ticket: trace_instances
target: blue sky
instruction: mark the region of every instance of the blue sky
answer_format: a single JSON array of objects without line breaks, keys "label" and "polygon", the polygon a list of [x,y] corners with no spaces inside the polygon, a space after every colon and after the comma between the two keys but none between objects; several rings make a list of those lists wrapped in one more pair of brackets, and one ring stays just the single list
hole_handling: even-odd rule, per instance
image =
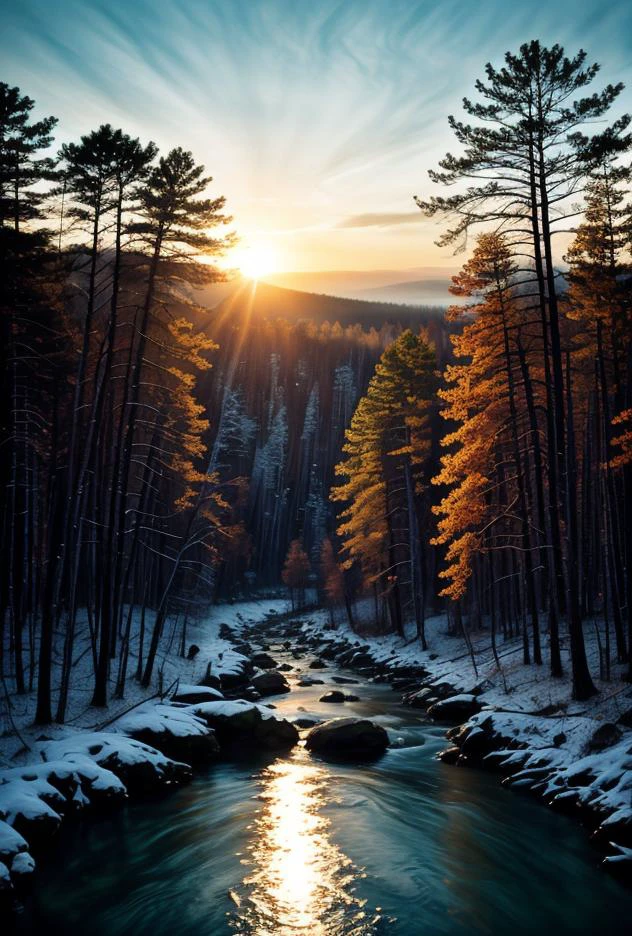
[{"label": "blue sky", "polygon": [[[532,38],[562,43],[570,54],[583,46],[603,67],[601,81],[620,80],[632,85],[632,2],[616,0],[607,4],[593,0],[512,3],[507,0],[423,0],[179,0],[0,0],[2,19],[0,34],[1,80],[18,85],[38,102],[40,110],[60,117],[57,141],[72,139],[107,121],[166,149],[177,144],[190,149],[215,177],[218,192],[224,193],[247,245],[271,244],[282,269],[359,269],[454,265],[448,253],[433,246],[438,233],[435,224],[414,217],[413,195],[431,192],[426,172],[452,144],[446,115],[456,111],[488,60],[499,62],[504,52]],[[632,107],[630,91],[623,102]]]}]

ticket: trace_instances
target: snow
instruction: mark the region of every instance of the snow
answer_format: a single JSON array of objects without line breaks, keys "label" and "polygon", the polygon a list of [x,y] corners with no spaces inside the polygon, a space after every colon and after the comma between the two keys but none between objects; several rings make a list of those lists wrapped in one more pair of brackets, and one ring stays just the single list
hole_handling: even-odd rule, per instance
[{"label": "snow", "polygon": [[[125,714],[133,705],[155,696],[158,684],[166,695],[169,688],[191,687],[202,681],[210,662],[212,675],[237,675],[243,671],[248,659],[235,651],[229,641],[218,635],[223,624],[235,630],[246,622],[262,621],[270,614],[287,611],[288,603],[285,599],[266,599],[215,606],[198,620],[190,620],[187,629],[189,644],[195,644],[201,649],[193,661],[181,657],[168,645],[172,622],[168,619],[164,629],[165,636],[156,660],[156,674],[153,685],[145,690],[134,677],[128,676],[124,699],[113,699],[116,670],[114,666],[110,686],[110,704],[105,714],[90,705],[93,682],[92,660],[87,617],[83,611],[78,614],[74,667],[66,723],[75,731],[99,730],[116,716]],[[36,702],[35,689],[23,696],[11,695],[11,718],[6,710],[6,698],[0,698],[0,767],[32,761],[37,740],[43,736],[50,741],[67,736],[68,727],[53,725],[43,727],[33,725]],[[133,672],[138,644],[139,614],[133,615],[129,670]],[[62,645],[55,648],[55,668],[61,665]],[[150,629],[153,623],[153,612],[147,612],[146,626]],[[28,747],[24,746],[13,728],[14,724]],[[57,684],[58,675],[57,668],[52,683]]]},{"label": "snow", "polygon": [[67,760],[73,762],[77,757],[91,759],[100,765],[113,756],[122,764],[131,765],[150,762],[159,772],[163,772],[170,763],[169,759],[147,744],[109,732],[95,732],[91,733],[73,734],[66,739],[41,744],[39,750],[45,761],[52,762]]},{"label": "snow", "polygon": [[243,714],[248,711],[258,711],[263,719],[275,719],[274,713],[264,705],[243,700],[225,700],[225,701],[197,703],[190,706],[190,710],[194,713],[201,716],[207,715],[210,717],[221,717],[228,718]]},{"label": "snow", "polygon": [[[12,782],[5,783],[0,786],[0,811],[4,816],[6,821],[11,825],[21,818],[30,821],[41,821],[47,819],[57,826],[61,823],[61,816],[40,798],[40,794],[46,792],[44,786],[50,786],[44,782],[38,790],[32,782],[16,780]],[[56,795],[60,796],[56,790]]]},{"label": "snow", "polygon": [[11,875],[27,875],[33,873],[36,867],[35,862],[31,855],[25,852],[21,852],[15,856],[11,865]]},{"label": "snow", "polygon": [[27,851],[28,845],[24,837],[5,821],[0,821],[0,860],[13,859],[18,853]]},{"label": "snow", "polygon": [[177,689],[172,698],[173,701],[187,702],[188,697],[204,697],[209,701],[216,700],[220,700],[224,698],[223,693],[217,689],[201,685],[196,685],[183,683],[179,683]]},{"label": "snow", "polygon": [[208,735],[208,727],[188,709],[176,708],[167,704],[158,704],[146,703],[135,711],[122,717],[113,726],[116,731],[131,735],[146,731],[156,734],[166,733],[181,738]]}]

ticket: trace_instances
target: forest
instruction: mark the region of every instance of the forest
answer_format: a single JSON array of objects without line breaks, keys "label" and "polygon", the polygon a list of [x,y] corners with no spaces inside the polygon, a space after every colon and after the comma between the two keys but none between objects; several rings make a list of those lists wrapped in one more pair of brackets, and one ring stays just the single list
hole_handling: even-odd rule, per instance
[{"label": "forest", "polygon": [[[54,152],[55,117],[33,119],[34,102],[18,88],[2,83],[1,179],[3,408],[1,617],[4,679],[18,694],[37,685],[37,722],[64,721],[78,608],[87,608],[94,676],[94,706],[126,691],[132,615],[156,610],[152,628],[142,627],[133,676],[149,686],[167,618],[178,616],[184,653],[186,622],[209,602],[279,584],[287,550],[285,582],[317,589],[332,606],[346,606],[370,592],[378,631],[403,631],[403,620],[413,617],[423,646],[426,609],[445,605],[454,628],[465,633],[489,620],[492,641],[521,633],[525,664],[545,665],[561,677],[560,629],[569,629],[573,697],[586,699],[595,690],[584,653],[583,621],[603,620],[600,677],[610,678],[612,662],[632,664],[631,297],[628,116],[619,116],[595,134],[590,127],[618,101],[621,85],[585,92],[598,67],[533,44],[477,85],[481,102],[464,101],[467,122],[450,118],[462,155],[447,155],[430,179],[439,186],[468,183],[458,194],[417,198],[421,212],[449,220],[441,242],[458,247],[470,236],[474,246],[449,291],[462,300],[440,318],[433,309],[384,306],[379,330],[373,324],[376,305],[343,299],[324,308],[342,314],[334,321],[315,321],[314,299],[276,288],[259,309],[256,283],[247,281],[214,308],[203,306],[204,287],[232,275],[216,263],[233,244],[225,200],[213,192],[205,168],[180,147],[160,156],[155,147],[107,124]],[[568,244],[562,261],[556,254],[556,234]]]},{"label": "forest", "polygon": [[[225,616],[217,640],[231,640],[231,627],[244,627],[235,651],[247,656],[257,632],[229,609],[251,601],[289,602],[279,616],[301,615],[313,644],[354,661],[379,682],[385,672],[369,647],[396,647],[397,686],[417,705],[411,682],[436,657],[470,661],[477,677],[484,657],[509,696],[521,678],[545,685],[555,704],[533,695],[534,715],[585,716],[590,699],[627,698],[632,673],[632,135],[621,83],[605,83],[587,54],[532,40],[485,71],[448,125],[455,145],[409,196],[414,211],[434,222],[439,245],[456,258],[444,307],[391,304],[307,293],[248,278],[230,264],[240,231],[204,157],[181,145],[164,152],[124,127],[103,123],[71,142],[56,142],[62,129],[22,87],[0,82],[0,301],[2,405],[0,424],[0,662],[6,734],[57,729],[88,714],[92,725],[147,698],[166,698],[170,660],[194,661],[212,608]],[[453,697],[473,715],[491,683],[479,678],[476,689]],[[233,687],[231,669],[215,680],[208,662],[205,692]],[[618,839],[630,865],[630,817],[626,812]],[[269,694],[254,676],[244,700]],[[286,672],[294,667],[289,643],[279,648]],[[438,676],[428,698],[443,705]]]}]

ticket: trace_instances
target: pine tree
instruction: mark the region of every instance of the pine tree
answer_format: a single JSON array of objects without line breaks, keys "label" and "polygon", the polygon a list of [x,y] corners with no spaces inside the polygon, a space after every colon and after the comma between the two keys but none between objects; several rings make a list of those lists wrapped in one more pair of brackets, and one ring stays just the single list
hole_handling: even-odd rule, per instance
[{"label": "pine tree", "polygon": [[366,393],[359,402],[346,435],[343,453],[347,456],[336,468],[336,474],[348,479],[331,491],[332,500],[348,504],[340,514],[341,522],[337,532],[343,540],[344,566],[349,569],[357,560],[360,564],[366,584],[379,584],[388,603],[392,627],[402,634],[404,626],[404,594],[411,602],[421,642],[425,643],[423,611],[424,577],[417,503],[422,477],[422,469],[429,455],[428,409],[434,387],[435,355],[423,338],[406,331],[382,355]]},{"label": "pine tree", "polygon": [[289,588],[293,609],[303,607],[305,603],[305,593],[308,583],[310,568],[309,557],[303,548],[299,539],[295,539],[290,544],[282,573],[283,582]]},{"label": "pine tree", "polygon": [[[555,567],[554,585],[560,607],[566,601],[573,653],[573,692],[576,699],[585,699],[594,692],[583,649],[581,613],[579,602],[576,454],[571,414],[572,400],[566,391],[561,330],[558,274],[555,268],[553,238],[577,213],[572,201],[596,162],[627,148],[629,116],[622,116],[600,133],[588,137],[582,130],[604,116],[620,94],[623,85],[609,85],[592,95],[581,96],[585,87],[596,78],[600,66],[587,64],[584,50],[569,60],[558,44],[548,49],[535,40],[520,47],[519,54],[506,53],[503,69],[486,66],[486,80],[475,83],[482,102],[463,101],[464,110],[477,123],[467,124],[450,116],[449,123],[464,151],[462,156],[446,155],[430,179],[445,186],[466,182],[468,187],[451,196],[416,200],[424,213],[456,219],[439,243],[462,245],[472,227],[482,223],[508,235],[508,246],[515,255],[521,254],[520,277],[523,292],[533,295],[540,317],[547,420],[548,523]],[[562,519],[567,550],[565,573],[562,558]]]}]

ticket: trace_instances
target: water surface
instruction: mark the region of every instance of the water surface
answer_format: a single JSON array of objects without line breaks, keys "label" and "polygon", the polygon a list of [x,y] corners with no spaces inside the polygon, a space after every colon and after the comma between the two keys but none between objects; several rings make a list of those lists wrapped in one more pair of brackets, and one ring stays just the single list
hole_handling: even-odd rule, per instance
[{"label": "water surface", "polygon": [[345,687],[363,701],[334,707],[317,702],[336,670],[316,673],[327,685],[295,689],[291,694],[274,700],[281,714],[366,714],[382,723],[401,744],[372,765],[326,764],[299,747],[288,755],[211,767],[188,787],[155,802],[130,807],[112,818],[83,823],[65,833],[59,848],[40,872],[34,898],[20,919],[19,932],[81,936],[281,936],[417,936],[568,934],[583,936],[626,932],[624,921],[632,919],[632,897],[598,868],[599,858],[578,826],[530,799],[499,787],[498,778],[479,771],[447,767],[433,757],[444,746],[443,731],[401,705],[388,687],[369,684]]}]

